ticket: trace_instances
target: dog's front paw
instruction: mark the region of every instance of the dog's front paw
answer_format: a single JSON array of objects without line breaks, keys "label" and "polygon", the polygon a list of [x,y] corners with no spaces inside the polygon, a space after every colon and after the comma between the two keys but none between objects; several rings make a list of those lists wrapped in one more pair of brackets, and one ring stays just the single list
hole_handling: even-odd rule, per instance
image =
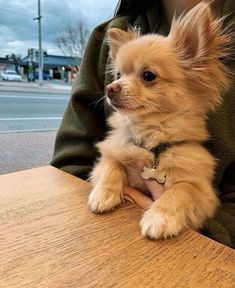
[{"label": "dog's front paw", "polygon": [[107,212],[112,210],[118,205],[121,203],[121,195],[112,191],[107,190],[103,189],[99,190],[96,188],[94,188],[90,194],[89,197],[88,203],[91,210],[95,213],[100,213]]},{"label": "dog's front paw", "polygon": [[184,228],[184,223],[178,219],[173,215],[159,211],[155,208],[151,208],[145,212],[142,219],[140,223],[142,235],[147,237],[151,239],[159,239],[164,238],[164,239],[178,235],[180,231]]}]

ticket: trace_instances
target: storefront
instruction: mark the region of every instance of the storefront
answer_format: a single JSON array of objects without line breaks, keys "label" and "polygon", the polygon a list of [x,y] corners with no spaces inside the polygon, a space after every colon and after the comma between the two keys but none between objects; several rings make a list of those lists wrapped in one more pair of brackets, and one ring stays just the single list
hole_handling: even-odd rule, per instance
[{"label": "storefront", "polygon": [[[43,76],[44,80],[53,79],[60,79],[64,81],[67,81],[73,78],[74,72],[73,74],[74,68],[75,67],[79,67],[80,63],[81,63],[81,59],[76,59],[72,57],[61,56],[55,55],[48,55],[46,51],[44,49],[43,54]],[[23,67],[23,73],[28,76],[30,71],[32,73],[31,69],[29,72],[29,67],[34,67],[34,73],[36,80],[38,76],[38,68],[39,56],[38,49],[29,49],[28,51],[28,55],[22,59],[21,63],[21,67]]]}]

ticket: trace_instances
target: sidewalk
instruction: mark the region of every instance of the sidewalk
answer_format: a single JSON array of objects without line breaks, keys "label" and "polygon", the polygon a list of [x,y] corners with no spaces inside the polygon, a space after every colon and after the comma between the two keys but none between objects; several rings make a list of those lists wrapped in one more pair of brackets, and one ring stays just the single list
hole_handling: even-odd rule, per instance
[{"label": "sidewalk", "polygon": [[19,83],[19,82],[0,81],[0,93],[1,91],[12,92],[24,92],[45,93],[49,93],[66,94],[70,95],[71,89],[72,89],[72,85],[67,83],[65,83],[59,80],[50,80],[46,81],[43,81],[43,85],[41,86],[40,87],[38,82],[28,82],[24,81]]},{"label": "sidewalk", "polygon": [[30,168],[42,166],[49,165],[52,158],[55,139],[56,131],[48,131],[44,132],[30,132],[22,133],[0,134],[0,174],[4,174]]}]

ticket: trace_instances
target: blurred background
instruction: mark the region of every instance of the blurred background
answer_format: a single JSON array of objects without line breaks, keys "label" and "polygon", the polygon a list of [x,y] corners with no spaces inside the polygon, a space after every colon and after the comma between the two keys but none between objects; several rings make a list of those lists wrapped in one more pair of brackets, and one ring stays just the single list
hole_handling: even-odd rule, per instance
[{"label": "blurred background", "polygon": [[56,132],[60,124],[64,110],[69,99],[72,85],[80,66],[87,41],[91,32],[95,26],[111,18],[114,12],[117,1],[113,0],[101,0],[97,1],[87,0],[23,0],[25,1],[15,0],[8,1],[0,0],[0,111],[0,174],[6,173],[49,164],[52,156]]}]

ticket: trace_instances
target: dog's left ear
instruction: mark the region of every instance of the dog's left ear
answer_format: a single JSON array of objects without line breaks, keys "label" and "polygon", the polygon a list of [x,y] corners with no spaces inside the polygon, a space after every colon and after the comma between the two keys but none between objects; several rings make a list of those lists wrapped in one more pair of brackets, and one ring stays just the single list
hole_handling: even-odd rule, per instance
[{"label": "dog's left ear", "polygon": [[134,32],[136,31],[129,31],[127,32],[117,28],[112,28],[107,31],[108,36],[108,41],[110,48],[110,53],[111,59],[115,59],[117,53],[121,46],[126,43],[138,37],[137,33]]},{"label": "dog's left ear", "polygon": [[178,19],[174,19],[172,23],[171,30],[168,38],[174,49],[176,49],[182,60],[202,60],[209,59],[212,55],[216,58],[222,57],[226,52],[225,50],[226,44],[229,40],[227,35],[223,34],[222,27],[222,21],[213,19],[208,2],[203,1],[197,5],[185,14],[181,15]]}]

